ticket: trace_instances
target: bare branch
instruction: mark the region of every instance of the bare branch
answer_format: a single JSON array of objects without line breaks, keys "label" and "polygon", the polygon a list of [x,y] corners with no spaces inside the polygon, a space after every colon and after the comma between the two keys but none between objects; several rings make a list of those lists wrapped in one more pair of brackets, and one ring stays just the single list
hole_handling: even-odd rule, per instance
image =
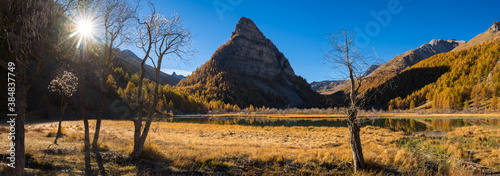
[{"label": "bare branch", "polygon": [[[139,25],[137,29],[139,35],[135,44],[146,53],[141,64],[141,73],[138,86],[138,108],[139,112],[138,117],[134,122],[135,129],[134,134],[134,148],[132,154],[132,156],[136,157],[140,155],[145,141],[159,101],[158,92],[160,84],[160,76],[162,61],[167,56],[182,60],[188,60],[194,53],[196,51],[191,49],[192,45],[191,35],[190,31],[185,29],[182,27],[180,18],[175,12],[169,19],[159,14],[157,14],[153,4],[148,1],[148,3],[152,11],[150,15],[144,16],[142,20],[137,19]],[[144,101],[142,97],[142,88],[145,70],[145,63],[147,59],[151,59],[153,63],[156,72],[154,83],[154,90],[149,92],[152,97],[153,101],[151,105],[143,109]],[[143,128],[142,121],[143,117],[144,112],[148,118]],[[152,49],[157,61],[155,62],[151,53]]]}]

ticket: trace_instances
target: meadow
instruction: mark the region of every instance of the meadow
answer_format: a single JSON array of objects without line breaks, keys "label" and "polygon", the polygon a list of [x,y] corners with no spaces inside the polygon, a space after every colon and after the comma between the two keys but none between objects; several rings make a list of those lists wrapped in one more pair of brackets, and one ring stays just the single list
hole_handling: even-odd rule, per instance
[{"label": "meadow", "polygon": [[[98,159],[92,161],[93,167],[96,171],[100,163],[109,175],[185,174],[190,175],[216,174],[225,175],[353,175],[351,161],[352,155],[349,143],[348,129],[344,127],[297,127],[269,126],[263,127],[221,124],[209,124],[154,122],[145,146],[145,151],[140,159],[129,159],[128,156],[132,149],[133,121],[104,120],[101,135],[100,150]],[[483,126],[471,126],[456,128],[452,131],[438,135],[411,135],[378,127],[366,126],[361,129],[361,138],[365,159],[369,170],[356,174],[363,175],[477,175],[500,173],[500,131],[499,127]],[[56,130],[57,122],[47,122],[27,124],[26,150],[28,163],[28,174],[82,175],[84,169],[83,148],[83,121],[64,121],[63,125],[66,136],[59,140],[59,145],[52,145]],[[7,127],[0,127],[0,138],[7,139]],[[0,151],[6,151],[8,146],[0,146]],[[0,152],[4,162],[6,153]],[[2,165],[0,173],[4,171],[6,166]],[[92,120],[89,124],[96,124]]]}]

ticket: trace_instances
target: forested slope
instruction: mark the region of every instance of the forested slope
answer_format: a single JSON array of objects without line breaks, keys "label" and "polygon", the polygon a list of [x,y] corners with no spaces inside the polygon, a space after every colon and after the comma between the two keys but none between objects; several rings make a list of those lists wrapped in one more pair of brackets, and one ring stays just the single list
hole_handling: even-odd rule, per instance
[{"label": "forested slope", "polygon": [[[390,87],[399,87],[395,89],[386,88],[385,94],[398,95],[387,102],[388,109],[409,109],[430,102],[433,109],[444,109],[461,110],[472,105],[477,108],[498,108],[496,98],[500,93],[500,65],[499,61],[500,51],[500,45],[499,40],[495,40],[488,43],[480,45],[463,50],[436,55],[420,62],[398,75],[398,79],[392,83],[388,82],[383,86]],[[436,76],[440,76],[435,81],[422,87],[414,91],[404,86],[426,81],[432,81]]]}]

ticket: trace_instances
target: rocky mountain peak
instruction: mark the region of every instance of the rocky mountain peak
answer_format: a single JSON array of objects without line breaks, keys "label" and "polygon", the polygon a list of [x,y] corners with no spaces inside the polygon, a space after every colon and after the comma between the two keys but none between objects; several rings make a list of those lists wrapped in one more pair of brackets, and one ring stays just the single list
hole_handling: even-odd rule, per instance
[{"label": "rocky mountain peak", "polygon": [[453,39],[446,40],[438,39],[433,39],[428,43],[424,44],[419,47],[415,49],[409,50],[407,53],[409,52],[418,54],[422,56],[423,58],[427,58],[435,54],[446,52],[447,52],[466,42],[464,41],[460,41]]},{"label": "rocky mountain peak", "polygon": [[492,26],[488,29],[488,31],[495,32],[499,32],[500,30],[500,21],[496,21],[498,22],[494,22]]},{"label": "rocky mountain peak", "polygon": [[[428,44],[433,47],[439,46],[442,45],[452,45],[453,48],[463,43],[465,43],[466,42],[462,40],[460,41],[459,41],[455,39],[444,40],[440,39],[434,39],[432,40],[428,43]],[[426,44],[425,44],[420,47],[426,46],[428,45]]]},{"label": "rocky mountain peak", "polygon": [[436,39],[438,40],[434,39],[430,41],[429,44],[432,45],[436,45],[444,40],[440,39]]},{"label": "rocky mountain peak", "polygon": [[232,34],[231,38],[235,36],[242,36],[246,38],[255,39],[265,39],[265,37],[263,34],[251,19],[245,17],[241,17],[236,26],[235,30]]},{"label": "rocky mountain peak", "polygon": [[281,75],[295,77],[294,72],[290,65],[289,61],[285,57],[271,41],[265,37],[252,20],[243,16],[237,24],[230,40],[223,45],[216,51],[211,58],[218,61],[225,66],[226,71],[234,72],[246,76],[257,77],[269,79],[274,79]]},{"label": "rocky mountain peak", "polygon": [[[306,80],[295,74],[288,60],[284,55],[273,43],[270,39],[266,38],[253,21],[243,16],[238,22],[235,29],[230,39],[216,50],[208,62],[202,66],[184,81],[180,83],[181,87],[200,83],[209,86],[215,86],[207,91],[205,88],[197,89],[197,91],[209,93],[211,91],[216,93],[210,95],[222,95],[224,103],[235,103],[242,108],[250,104],[277,107],[305,105],[306,102],[313,102],[314,99],[322,99],[317,93],[312,90]],[[215,77],[219,85],[213,85],[204,79],[206,77]]]}]

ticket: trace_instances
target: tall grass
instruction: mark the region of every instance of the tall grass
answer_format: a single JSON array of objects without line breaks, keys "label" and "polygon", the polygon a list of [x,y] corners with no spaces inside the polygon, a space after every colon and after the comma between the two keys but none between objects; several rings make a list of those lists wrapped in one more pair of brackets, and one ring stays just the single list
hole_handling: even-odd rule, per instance
[{"label": "tall grass", "polygon": [[[249,174],[275,174],[279,175],[298,174],[352,174],[351,166],[347,163],[352,161],[352,155],[349,143],[348,129],[341,127],[265,127],[230,125],[155,122],[151,125],[158,130],[151,131],[144,149],[143,158],[150,161],[164,163],[170,167],[166,170],[203,171],[209,173],[219,170],[230,172],[237,170],[236,174],[242,172]],[[429,174],[428,163],[437,163],[436,172],[447,174],[464,174],[475,171],[464,169],[463,165],[446,157],[451,157],[476,163],[500,170],[500,129],[473,126],[458,128],[442,137],[420,136],[405,136],[403,132],[397,132],[377,127],[368,126],[361,129],[361,139],[365,158],[370,170],[364,174],[379,174],[384,175],[393,171],[410,175]],[[42,131],[49,131],[54,128],[53,123],[43,123],[27,125],[28,132],[26,141],[27,151],[42,162],[50,162],[56,167],[70,167],[76,170],[83,170],[83,156],[82,152],[70,153],[66,155],[48,155],[42,152],[53,142]],[[128,156],[132,144],[133,130],[133,123],[129,121],[103,120],[102,140],[106,145],[108,150],[106,156]],[[65,126],[67,137],[61,139],[60,145],[54,147],[78,151],[83,145],[83,131],[81,121],[68,121]],[[111,171],[122,174],[137,174],[141,170],[129,164],[119,164],[113,160],[108,159],[104,166]],[[0,146],[0,150],[7,151],[6,146]],[[0,137],[6,137],[3,132]]]}]

